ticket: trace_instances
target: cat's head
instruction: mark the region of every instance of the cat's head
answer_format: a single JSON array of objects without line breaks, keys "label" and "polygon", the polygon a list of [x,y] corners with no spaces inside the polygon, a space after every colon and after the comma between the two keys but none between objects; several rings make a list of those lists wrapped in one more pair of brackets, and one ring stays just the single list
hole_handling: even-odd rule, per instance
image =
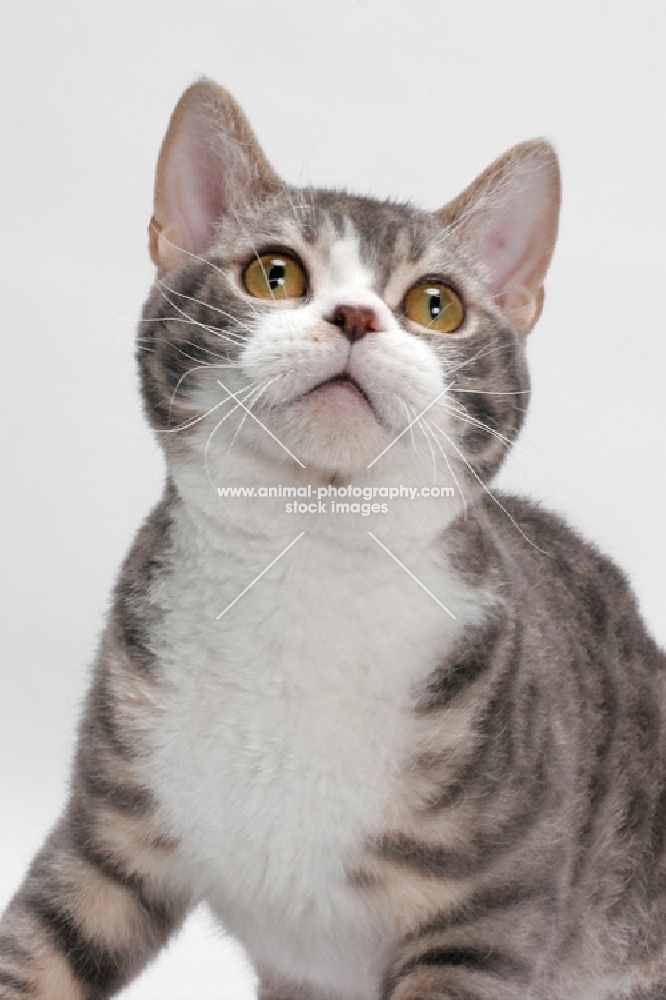
[{"label": "cat's head", "polygon": [[454,201],[433,213],[404,204],[287,185],[275,175],[236,101],[220,87],[204,79],[185,92],[173,115],[158,162],[150,247],[158,276],[145,310],[139,342],[143,390],[149,419],[162,436],[169,463],[205,459],[212,482],[228,480],[230,465],[260,479],[260,470],[273,470],[280,482],[306,467],[310,481],[361,481],[458,482],[475,490],[495,472],[520,428],[529,394],[523,342],[542,310],[544,278],[556,239],[560,176],[553,148],[541,139],[517,146],[500,158]]}]

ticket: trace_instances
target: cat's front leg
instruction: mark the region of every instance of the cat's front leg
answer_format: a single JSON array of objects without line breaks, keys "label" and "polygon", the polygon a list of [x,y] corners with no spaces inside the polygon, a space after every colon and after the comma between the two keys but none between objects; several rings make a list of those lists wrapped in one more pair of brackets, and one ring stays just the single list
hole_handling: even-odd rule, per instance
[{"label": "cat's front leg", "polygon": [[115,824],[108,818],[104,835],[97,837],[89,830],[82,830],[75,807],[71,807],[36,857],[24,881],[0,922],[0,1000],[102,1000],[115,994],[145,966],[181,922],[187,909],[182,900],[158,890],[155,874],[164,861],[167,845],[146,843],[130,865],[126,859],[129,844],[136,848],[137,818],[119,815]]},{"label": "cat's front leg", "polygon": [[104,645],[82,723],[69,803],[63,816],[35,858],[24,881],[0,921],[0,1000],[103,1000],[114,995],[147,964],[183,920],[189,904],[177,885],[176,843],[159,820],[156,798],[146,785],[141,765],[146,755],[144,733],[151,722],[157,682],[117,643]]},{"label": "cat's front leg", "polygon": [[385,978],[380,1000],[525,1000],[533,995],[530,988],[533,981],[533,971],[529,962],[511,953],[492,946],[448,946],[434,947],[430,943],[422,948],[410,945],[408,953],[394,962]]}]

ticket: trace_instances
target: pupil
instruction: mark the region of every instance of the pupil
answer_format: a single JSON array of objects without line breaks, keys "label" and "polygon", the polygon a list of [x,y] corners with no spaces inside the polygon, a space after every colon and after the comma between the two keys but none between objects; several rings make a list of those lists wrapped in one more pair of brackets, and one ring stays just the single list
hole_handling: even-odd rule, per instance
[{"label": "pupil", "polygon": [[273,291],[284,286],[285,282],[285,278],[286,266],[284,262],[278,260],[272,262],[267,275],[269,288]]},{"label": "pupil", "polygon": [[442,305],[441,296],[438,292],[434,294],[431,294],[430,301],[430,313],[432,320],[436,320],[440,315],[442,311]]}]

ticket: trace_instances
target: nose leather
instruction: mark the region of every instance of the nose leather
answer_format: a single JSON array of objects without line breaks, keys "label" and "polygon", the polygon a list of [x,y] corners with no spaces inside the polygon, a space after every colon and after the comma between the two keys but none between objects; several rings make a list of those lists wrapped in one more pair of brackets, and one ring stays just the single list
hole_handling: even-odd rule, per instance
[{"label": "nose leather", "polygon": [[344,334],[352,343],[359,340],[369,332],[379,330],[379,324],[378,317],[373,309],[365,306],[346,305],[342,304],[336,307],[330,321],[341,329]]}]

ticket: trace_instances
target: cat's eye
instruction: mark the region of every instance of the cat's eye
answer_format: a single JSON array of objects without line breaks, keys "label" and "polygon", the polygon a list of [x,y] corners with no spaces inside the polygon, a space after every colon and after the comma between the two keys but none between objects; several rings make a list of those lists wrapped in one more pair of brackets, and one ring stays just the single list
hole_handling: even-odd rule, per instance
[{"label": "cat's eye", "polygon": [[412,288],[406,295],[403,307],[405,315],[414,322],[426,328],[439,333],[452,333],[460,327],[464,318],[464,310],[462,302],[458,295],[449,287],[442,282],[434,281],[427,281]]},{"label": "cat's eye", "polygon": [[243,274],[243,281],[248,292],[255,297],[269,299],[286,299],[301,298],[306,294],[307,282],[304,267],[294,258],[281,252],[272,252],[262,254],[249,263]]}]

